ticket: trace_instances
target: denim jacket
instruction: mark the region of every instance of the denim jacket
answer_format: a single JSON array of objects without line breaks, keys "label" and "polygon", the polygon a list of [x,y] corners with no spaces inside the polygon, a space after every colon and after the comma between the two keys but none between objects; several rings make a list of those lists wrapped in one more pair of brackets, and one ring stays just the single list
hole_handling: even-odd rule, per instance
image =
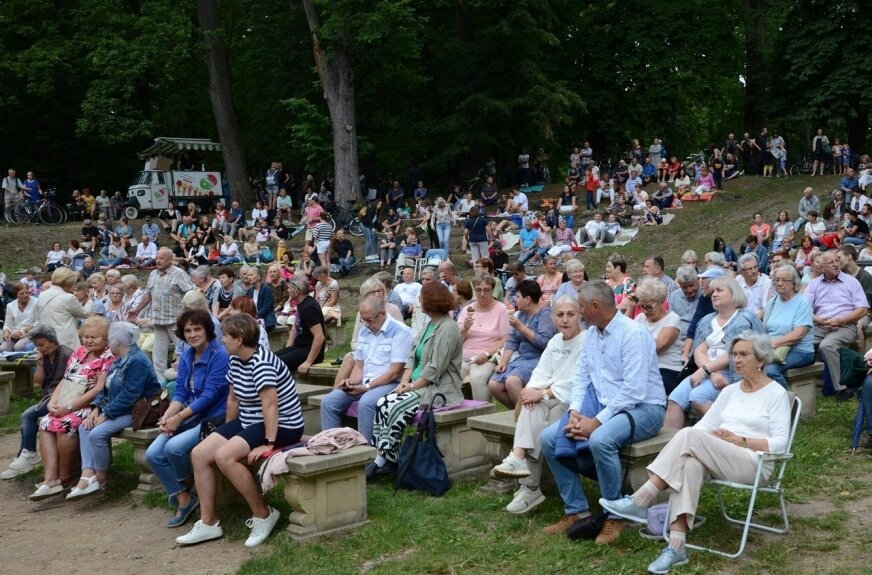
[{"label": "denim jacket", "polygon": [[[734,318],[727,325],[725,331],[725,341],[728,345],[737,336],[745,330],[750,330],[756,333],[766,334],[765,329],[759,319],[753,314],[744,309],[740,309]],[[693,351],[713,332],[712,323],[718,312],[716,311],[702,318],[698,324],[693,343]],[[741,376],[737,375],[734,370],[734,363],[731,356],[725,373],[730,384],[740,380]]]},{"label": "denim jacket", "polygon": [[92,404],[97,406],[108,419],[114,419],[131,413],[133,404],[142,397],[150,397],[159,392],[160,388],[152,363],[142,350],[137,346],[132,346],[126,355],[116,360],[109,369],[106,380],[106,387],[98,393]]}]

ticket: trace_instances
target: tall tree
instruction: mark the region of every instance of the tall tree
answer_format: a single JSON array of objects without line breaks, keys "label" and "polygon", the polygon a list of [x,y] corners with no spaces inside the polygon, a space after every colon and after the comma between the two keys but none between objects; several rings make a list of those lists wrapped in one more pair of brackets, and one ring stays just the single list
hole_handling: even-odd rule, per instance
[{"label": "tall tree", "polygon": [[218,0],[197,0],[197,13],[206,48],[206,62],[209,72],[209,92],[222,150],[227,176],[230,184],[231,196],[245,209],[251,205],[253,199],[250,193],[245,155],[239,128],[233,106],[228,52],[221,35],[219,21]]}]

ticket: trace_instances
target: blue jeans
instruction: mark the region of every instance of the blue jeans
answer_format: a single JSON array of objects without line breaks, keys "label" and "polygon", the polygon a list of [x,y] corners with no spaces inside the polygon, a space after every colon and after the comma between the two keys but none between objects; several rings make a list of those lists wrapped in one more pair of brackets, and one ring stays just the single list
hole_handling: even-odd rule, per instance
[{"label": "blue jeans", "polygon": [[359,400],[358,409],[357,429],[368,441],[372,442],[373,423],[376,411],[376,406],[379,399],[389,393],[395,388],[395,384],[387,384],[369,390],[360,396],[353,396],[340,389],[335,389],[323,398],[320,409],[322,430],[332,429],[342,427],[341,416],[352,403]]},{"label": "blue jeans", "polygon": [[450,223],[436,223],[436,231],[440,248],[448,251],[449,247],[449,243],[451,231],[452,227]]},{"label": "blue jeans", "polygon": [[861,246],[865,245],[866,240],[864,238],[860,238],[847,236],[841,241],[846,244],[851,244],[857,246]]},{"label": "blue jeans", "polygon": [[[544,430],[540,436],[541,449],[555,479],[567,515],[577,514],[589,510],[589,504],[578,476],[579,473],[599,482],[601,497],[610,500],[619,499],[623,493],[622,472],[619,451],[630,442],[630,428],[628,419],[624,414],[619,414],[597,428],[590,437],[589,450],[583,451],[571,468],[555,458],[555,439],[558,433],[563,433],[563,429],[558,429],[560,422],[555,422]],[[640,404],[629,411],[635,422],[635,433],[631,441],[636,442],[655,436],[661,429],[665,414],[665,407],[651,404]]]},{"label": "blue jeans", "polygon": [[803,217],[799,217],[793,224],[795,232],[797,232],[804,227],[807,222],[807,220]]},{"label": "blue jeans", "polygon": [[340,268],[346,271],[350,271],[356,263],[356,259],[353,255],[348,258],[339,258],[339,264]]},{"label": "blue jeans", "polygon": [[48,414],[48,410],[47,406],[49,397],[30,407],[23,412],[21,416],[21,432],[20,450],[26,449],[34,454],[37,450],[37,440],[38,422],[40,418]]},{"label": "blue jeans", "polygon": [[219,265],[227,265],[237,263],[241,263],[242,259],[236,256],[226,256],[224,257],[219,257],[218,261]]},{"label": "blue jeans", "polygon": [[128,414],[114,419],[108,419],[88,431],[83,424],[78,428],[82,470],[88,469],[104,473],[109,468],[111,459],[111,452],[110,448],[111,438],[127,427],[132,426],[132,416]]},{"label": "blue jeans", "polygon": [[783,364],[773,363],[767,364],[764,369],[766,375],[786,389],[788,388],[787,382],[784,373],[790,369],[809,365],[813,362],[814,356],[814,351],[798,351],[793,347],[788,353]]},{"label": "blue jeans", "polygon": [[867,431],[872,432],[872,375],[868,375],[864,380],[860,391],[861,399],[861,404],[863,407],[865,413],[866,423],[865,428],[866,426]]},{"label": "blue jeans", "polygon": [[110,259],[108,257],[99,259],[99,266],[118,266],[124,264],[124,257],[119,257]]},{"label": "blue jeans", "polygon": [[200,441],[200,426],[201,418],[195,415],[184,421],[174,436],[159,435],[147,449],[146,458],[152,470],[158,477],[164,486],[167,494],[170,498],[188,489],[182,482],[193,473],[190,454],[193,449]]},{"label": "blue jeans", "polygon": [[374,255],[378,255],[378,248],[376,239],[374,234],[371,228],[365,226],[361,226],[365,240],[365,256],[368,257]]}]

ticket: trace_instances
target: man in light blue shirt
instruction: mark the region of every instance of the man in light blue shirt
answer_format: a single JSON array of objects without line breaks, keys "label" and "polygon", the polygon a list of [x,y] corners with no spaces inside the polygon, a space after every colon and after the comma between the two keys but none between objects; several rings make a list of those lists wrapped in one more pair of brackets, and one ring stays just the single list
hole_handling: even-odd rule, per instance
[{"label": "man in light blue shirt", "polygon": [[388,315],[385,310],[385,303],[382,297],[374,295],[366,298],[360,306],[360,318],[364,325],[359,333],[357,346],[353,353],[355,363],[348,378],[337,382],[334,389],[321,402],[321,426],[323,430],[341,427],[341,417],[353,403],[358,402],[357,411],[358,430],[367,440],[372,441],[373,421],[378,400],[394,390],[401,377],[414,343],[411,329]]},{"label": "man in light blue shirt", "polygon": [[[665,414],[666,396],[658,366],[655,343],[644,325],[629,318],[616,309],[613,292],[605,282],[599,280],[583,284],[579,298],[583,317],[589,325],[584,354],[580,358],[572,386],[568,425],[560,429],[560,421],[551,425],[540,434],[542,451],[553,474],[564,505],[564,517],[544,530],[550,534],[565,533],[577,521],[589,521],[589,506],[578,473],[598,480],[603,498],[620,497],[623,490],[619,452],[625,445],[655,436],[662,426]],[[576,440],[589,440],[588,446],[579,450],[575,461],[556,458],[556,440],[560,433]],[[619,517],[609,515],[595,542],[608,545],[617,539],[623,528],[623,522]]]},{"label": "man in light blue shirt", "polygon": [[158,244],[159,229],[158,225],[152,222],[151,216],[147,215],[145,218],[145,222],[142,226],[141,230],[143,235],[147,235],[152,243]]},{"label": "man in light blue shirt", "polygon": [[696,311],[698,303],[702,295],[699,278],[695,269],[687,264],[678,268],[676,274],[676,283],[679,289],[675,290],[668,298],[669,309],[677,314],[680,319],[680,329],[679,340],[683,341],[687,334],[688,327]]},{"label": "man in light blue shirt", "polygon": [[539,231],[533,228],[531,219],[525,219],[524,226],[519,233],[521,253],[519,255],[519,260],[521,263],[525,263],[536,254],[537,243]]}]

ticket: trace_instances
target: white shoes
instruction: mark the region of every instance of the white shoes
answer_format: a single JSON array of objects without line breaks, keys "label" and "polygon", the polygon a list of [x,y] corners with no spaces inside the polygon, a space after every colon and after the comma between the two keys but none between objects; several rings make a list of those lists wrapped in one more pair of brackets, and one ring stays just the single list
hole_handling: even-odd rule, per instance
[{"label": "white shoes", "polygon": [[223,537],[223,530],[219,522],[212,526],[204,524],[201,520],[197,520],[190,532],[185,535],[180,536],[176,538],[176,542],[180,545],[191,545],[216,539]]},{"label": "white shoes", "polygon": [[9,480],[29,472],[42,462],[38,454],[25,449],[22,449],[20,454],[10,463],[7,469],[0,473],[0,479]]},{"label": "white shoes", "polygon": [[280,512],[269,506],[270,513],[267,518],[263,519],[253,517],[247,520],[246,524],[251,530],[250,536],[245,542],[245,546],[250,548],[258,546],[268,537],[278,521],[280,517]]},{"label": "white shoes", "polygon": [[507,505],[506,510],[510,513],[518,515],[523,514],[533,509],[545,501],[545,497],[539,488],[533,490],[526,486],[522,486],[515,494],[511,502]]},{"label": "white shoes", "polygon": [[79,481],[83,480],[88,483],[85,488],[74,487],[66,497],[67,501],[77,500],[100,491],[103,487],[97,479],[95,475],[91,477],[82,477]]},{"label": "white shoes", "polygon": [[500,464],[493,468],[493,473],[496,477],[509,478],[520,478],[530,476],[531,472],[525,460],[519,458],[512,453],[510,453]]},{"label": "white shoes", "polygon": [[32,501],[38,501],[63,493],[63,486],[59,484],[51,487],[44,484],[42,484],[28,497]]}]

